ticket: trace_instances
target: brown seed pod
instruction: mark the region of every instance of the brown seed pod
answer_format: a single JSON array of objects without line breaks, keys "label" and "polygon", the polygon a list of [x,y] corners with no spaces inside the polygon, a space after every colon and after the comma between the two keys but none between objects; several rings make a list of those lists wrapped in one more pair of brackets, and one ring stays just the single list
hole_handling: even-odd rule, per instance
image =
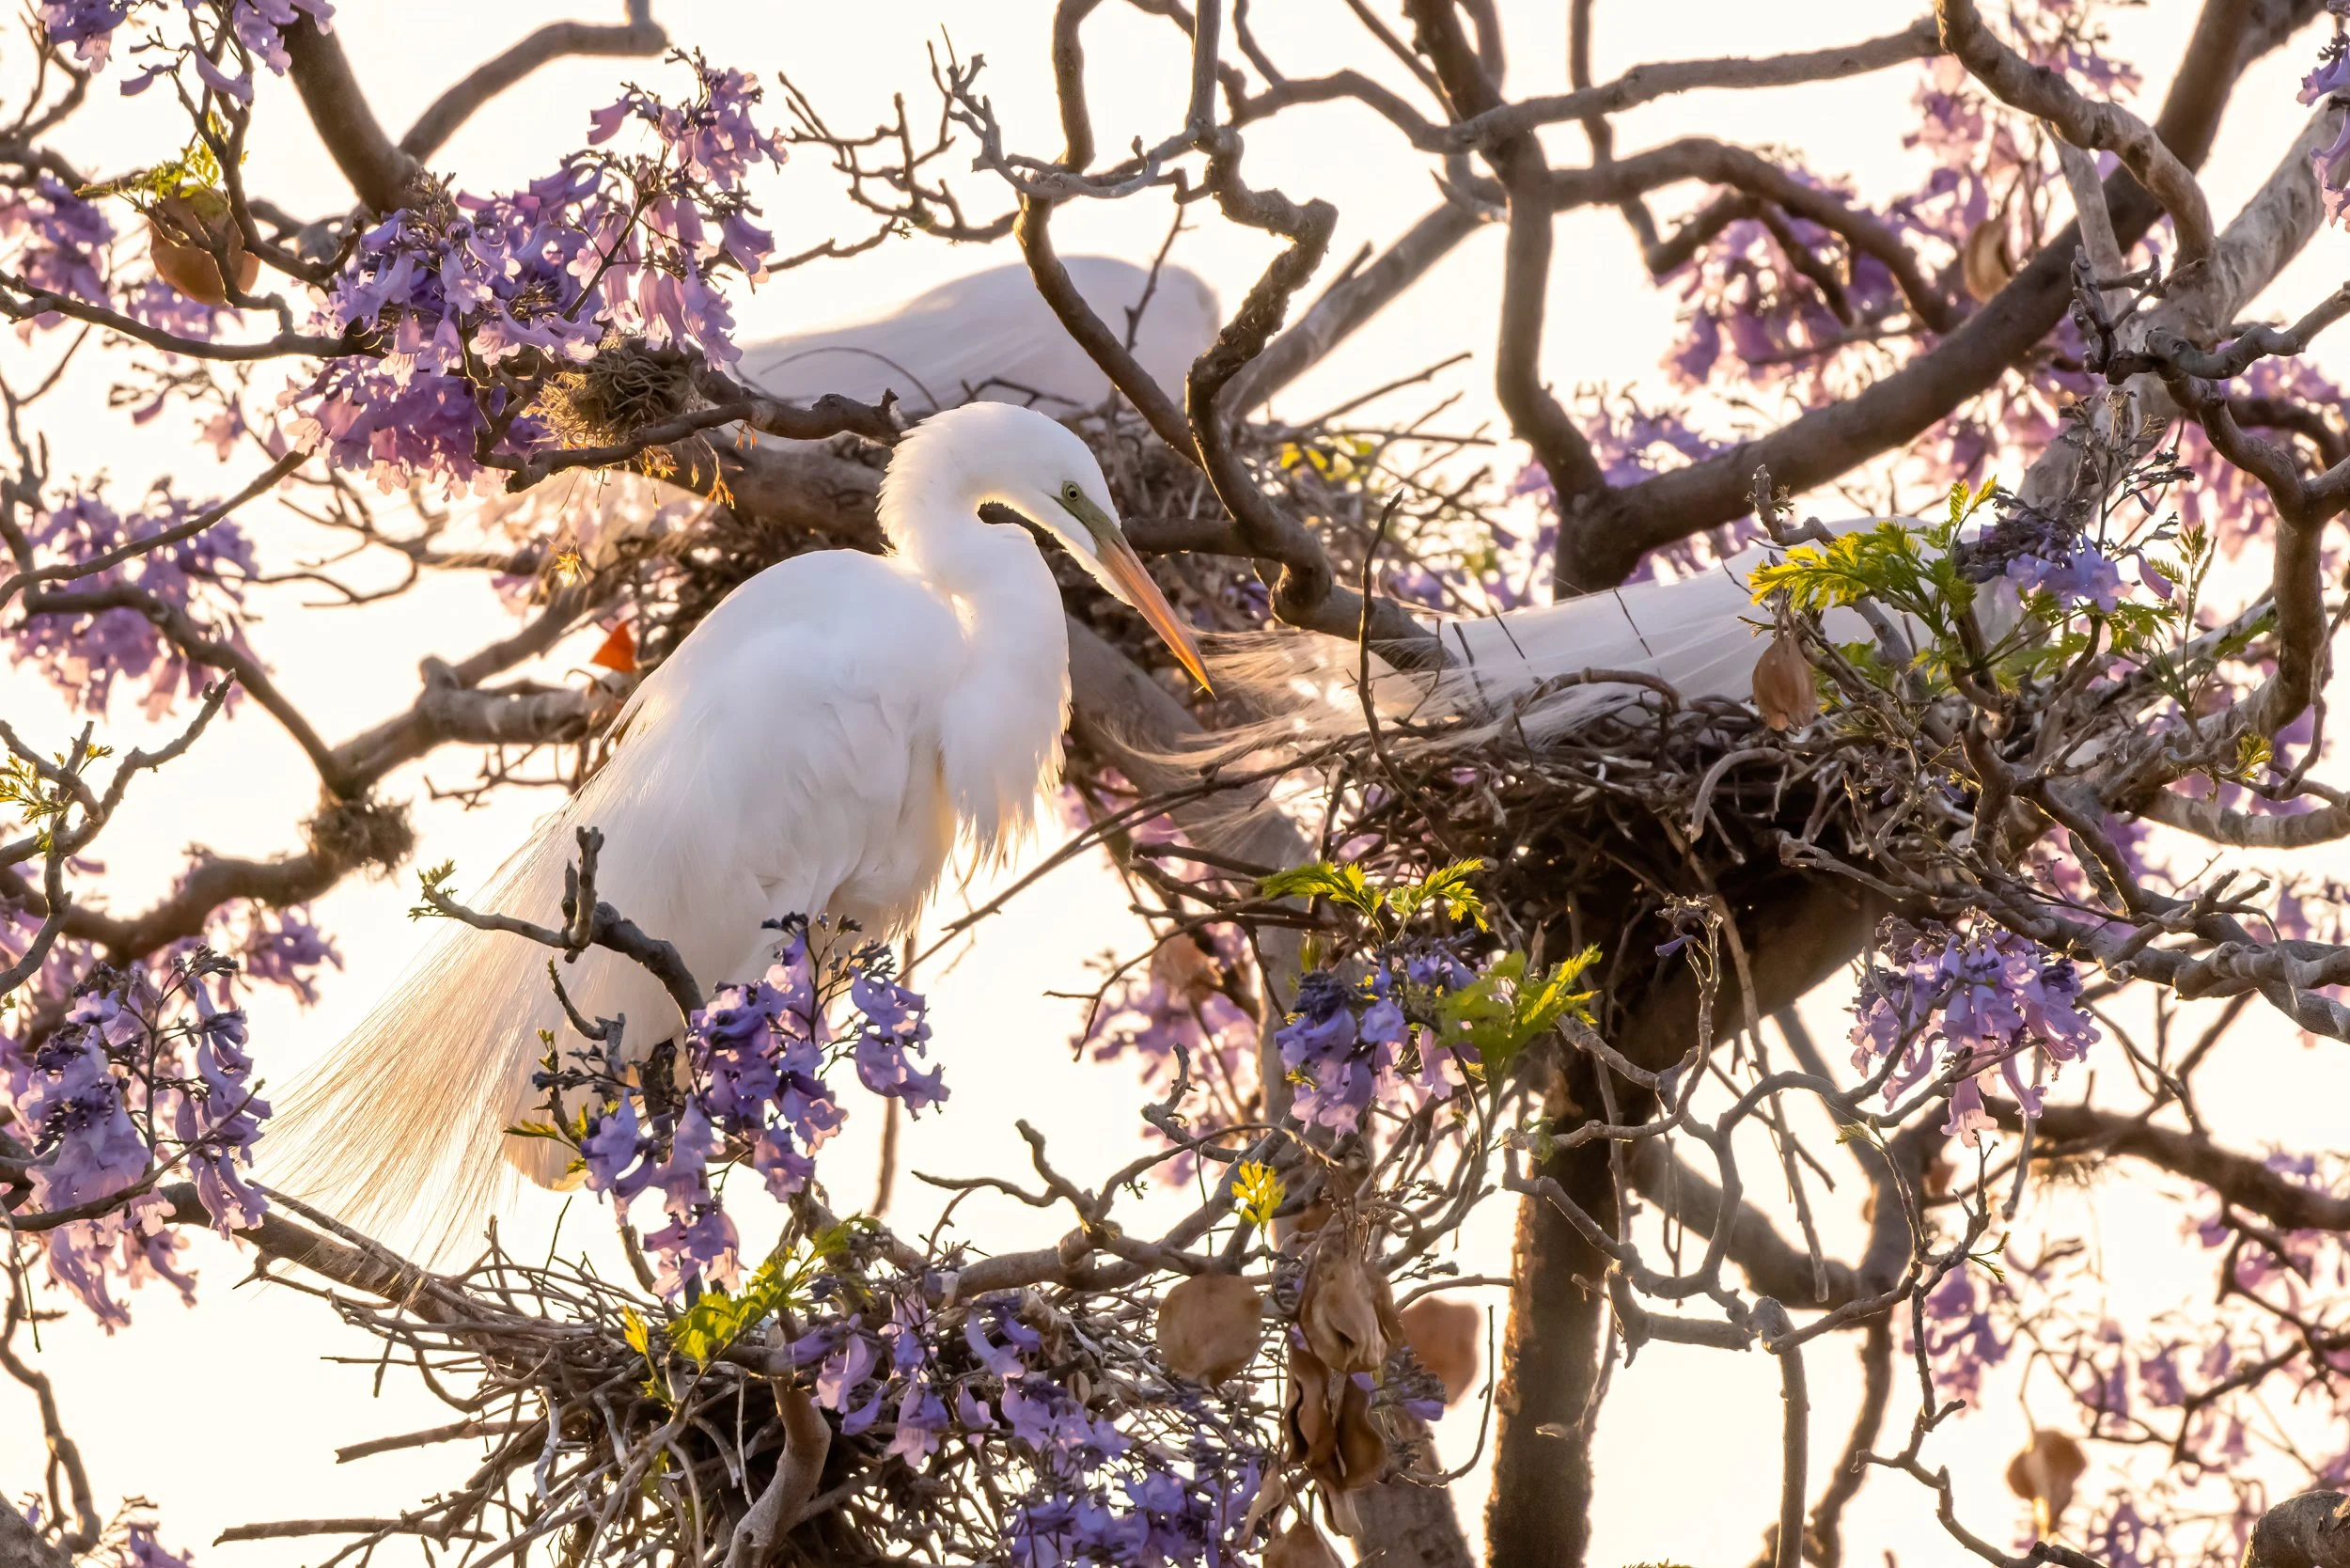
[{"label": "brown seed pod", "polygon": [[1399,1313],[1403,1339],[1422,1366],[1443,1384],[1447,1405],[1456,1403],[1477,1382],[1481,1364],[1481,1333],[1484,1315],[1473,1305],[1428,1295],[1410,1304]]},{"label": "brown seed pod", "polygon": [[1259,1524],[1290,1499],[1291,1495],[1285,1474],[1279,1465],[1267,1467],[1242,1524],[1239,1537],[1244,1541],[1253,1538]]},{"label": "brown seed pod", "polygon": [[1371,1484],[1379,1478],[1386,1456],[1386,1443],[1371,1417],[1371,1394],[1355,1376],[1343,1375],[1338,1412],[1335,1466],[1331,1472],[1318,1477],[1327,1488],[1349,1492]]},{"label": "brown seed pod", "polygon": [[225,246],[240,291],[250,290],[258,277],[258,259],[245,252],[225,198],[208,190],[163,197],[149,213],[149,255],[158,275],[181,294],[215,307],[227,307],[228,301],[214,249]]},{"label": "brown seed pod", "polygon": [[[1365,1487],[1377,1480],[1386,1459],[1386,1443],[1371,1418],[1370,1391],[1352,1374],[1333,1372],[1307,1350],[1292,1347],[1285,1414],[1286,1457],[1291,1463],[1302,1465],[1328,1495]],[[1341,1534],[1353,1531],[1340,1523]]]},{"label": "brown seed pod", "polygon": [[1775,732],[1810,723],[1820,711],[1811,667],[1795,640],[1782,634],[1777,634],[1757,662],[1752,676],[1753,704]]},{"label": "brown seed pod", "polygon": [[1978,302],[1985,302],[2001,290],[2015,274],[2015,266],[2010,255],[2004,214],[1997,214],[1976,225],[1967,236],[1962,248],[1962,281],[1969,296]]},{"label": "brown seed pod", "polygon": [[1233,1275],[1201,1274],[1180,1282],[1162,1299],[1157,1317],[1157,1341],[1167,1368],[1181,1377],[1218,1386],[1241,1371],[1255,1356],[1261,1336],[1262,1302],[1260,1293]]},{"label": "brown seed pod", "polygon": [[1365,1257],[1351,1225],[1327,1225],[1317,1237],[1308,1259],[1299,1298],[1298,1321],[1312,1353],[1335,1372],[1376,1372],[1383,1365],[1390,1348],[1403,1338],[1387,1281]]},{"label": "brown seed pod", "polygon": [[1338,1444],[1336,1420],[1328,1401],[1331,1379],[1330,1371],[1308,1351],[1292,1345],[1290,1353],[1289,1382],[1284,1409],[1285,1456],[1290,1463],[1303,1465],[1317,1473],[1331,1463]]},{"label": "brown seed pod", "polygon": [[2034,1432],[2030,1444],[2012,1460],[2005,1476],[2012,1492],[2032,1503],[2036,1533],[2044,1537],[2052,1533],[2073,1497],[2077,1482],[2088,1466],[2087,1457],[2076,1440],[2060,1433],[2044,1430]]},{"label": "brown seed pod", "polygon": [[1343,1561],[1308,1517],[1301,1517],[1267,1545],[1262,1558],[1263,1568],[1343,1568]]}]

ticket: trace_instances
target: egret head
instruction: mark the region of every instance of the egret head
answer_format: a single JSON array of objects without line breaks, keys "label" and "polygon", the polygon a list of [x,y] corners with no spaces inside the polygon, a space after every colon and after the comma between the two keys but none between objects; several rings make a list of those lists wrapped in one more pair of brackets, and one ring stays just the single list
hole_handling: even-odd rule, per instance
[{"label": "egret head", "polygon": [[1107,591],[1144,618],[1202,687],[1213,689],[1195,642],[1144,567],[1120,524],[1107,483],[1090,449],[1075,433],[1044,415],[1016,405],[976,403],[926,419],[923,426],[969,427],[968,435],[986,444],[975,462],[978,471],[995,477],[986,498],[1002,502],[1051,534]]}]

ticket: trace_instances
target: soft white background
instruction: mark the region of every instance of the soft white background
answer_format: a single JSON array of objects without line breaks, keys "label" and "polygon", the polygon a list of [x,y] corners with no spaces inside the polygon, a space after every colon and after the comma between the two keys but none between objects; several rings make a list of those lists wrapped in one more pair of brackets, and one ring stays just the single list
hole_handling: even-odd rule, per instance
[{"label": "soft white background", "polygon": [[[295,1291],[240,1283],[250,1257],[199,1239],[200,1306],[145,1292],[132,1330],[108,1339],[76,1313],[42,1331],[42,1355],[105,1504],[129,1494],[153,1499],[167,1544],[250,1568],[320,1560],[316,1542],[206,1547],[222,1527],[260,1519],[392,1513],[462,1473],[463,1456],[440,1450],[336,1466],[335,1446],[450,1419],[397,1368],[377,1382],[373,1344]],[[1132,1153],[1139,1126],[1128,1073],[1072,1063],[1073,1005],[1044,993],[1091,989],[1087,959],[1136,934],[1115,881],[1090,860],[1060,870],[926,978],[953,1100],[910,1131],[907,1166],[946,1173],[1025,1167],[1012,1118],[1037,1122],[1072,1175],[1096,1175]],[[1660,1348],[1619,1376],[1600,1431],[1596,1563],[1747,1561],[1776,1497],[1778,1382],[1768,1358]],[[675,40],[768,78],[788,72],[841,128],[871,124],[901,89],[927,115],[926,44],[986,55],[988,86],[1015,148],[1056,151],[1043,0],[868,0],[856,7],[670,2],[658,10]],[[290,591],[264,597],[254,640],[330,740],[351,734],[411,700],[417,657],[464,654],[504,624],[479,584],[432,583],[385,606],[314,614]],[[133,908],[162,891],[190,839],[241,854],[285,851],[316,790],[295,748],[250,711],[143,792],[103,845],[117,904]],[[1620,149],[1697,133],[1786,149],[1814,170],[1882,195],[1915,183],[1916,158],[1900,146],[1919,68],[1790,92],[1688,95],[1621,118]],[[1674,317],[1674,300],[1649,288],[1623,224],[1604,210],[1561,221],[1546,372],[1561,385],[1650,378]],[[1249,133],[1250,180],[1339,203],[1338,256],[1396,233],[1434,199],[1425,164],[1368,114],[1332,106]],[[351,0],[337,24],[384,124],[403,127],[449,80],[563,8],[544,3]],[[1468,348],[1465,409],[1482,419],[1499,236],[1480,234],[1292,395],[1300,410]],[[1836,0],[1796,6],[1684,2],[1602,7],[1596,49],[1603,77],[1644,59],[1785,51],[1876,36],[1908,20],[1905,7]],[[306,1014],[272,993],[253,1008],[264,1071],[280,1084],[339,1035],[393,979],[415,943],[405,874],[394,884],[347,884],[319,906],[348,963]],[[649,60],[560,62],[478,115],[433,162],[477,190],[527,179],[549,165],[623,80],[672,80]],[[2342,1057],[2256,1016],[2209,1107],[2238,1147],[2339,1143]],[[2041,1200],[2056,1224],[2081,1223],[2106,1261],[2109,1309],[2127,1320],[2206,1296],[2208,1283],[2153,1182],[2138,1176]],[[776,278],[740,306],[746,339],[872,311],[931,284],[1005,258],[914,239]],[[233,485],[175,413],[138,431],[102,411],[102,381],[86,373],[43,418],[66,472],[112,475],[125,502],[162,472],[196,495]],[[1101,145],[1160,135],[1177,116],[1184,65],[1173,29],[1107,6],[1085,35]],[[2318,40],[2312,33],[2258,68],[2241,86],[2205,180],[2223,217],[2270,167],[2302,116],[2291,94]],[[447,752],[395,778],[389,792],[415,800],[420,861],[487,869],[548,803],[516,795],[472,813],[425,800],[425,781],[462,782],[470,761]],[[1944,1430],[1928,1457],[1953,1467],[1965,1517],[2002,1542],[2022,1518],[1998,1476],[2024,1426],[2013,1380],[1993,1379],[1982,1414]],[[296,212],[339,209],[349,197],[282,84],[265,81],[249,182]],[[65,145],[94,174],[149,163],[180,141],[162,94],[118,100],[118,64]],[[1847,1515],[1848,1561],[1956,1562],[1918,1488],[1880,1475]],[[858,227],[820,159],[808,155],[765,187],[766,215],[787,252]],[[1264,43],[1297,74],[1324,69],[1360,36],[1337,0],[1282,0],[1256,8]],[[1168,221],[1163,202],[1071,209],[1058,221],[1061,248],[1149,258]],[[1563,4],[1505,6],[1518,94],[1563,87]],[[1262,237],[1204,219],[1175,254],[1235,301],[1270,252]],[[2118,16],[2119,53],[2147,66],[2153,104],[2196,8],[2185,0]],[[862,1103],[822,1168],[842,1208],[868,1201],[880,1117]],[[1856,1382],[1840,1359],[1813,1358],[1815,1479],[1841,1445]],[[0,1385],[0,1486],[35,1486],[42,1466],[29,1399]],[[2344,242],[2328,230],[2264,305],[2293,316],[2340,277]],[[71,721],[41,685],[0,672],[0,705],[27,734],[62,744]],[[1462,1238],[1462,1272],[1506,1274],[1509,1213],[1490,1204]],[[990,1247],[1034,1244],[1060,1221],[972,1203],[962,1216]],[[533,1193],[505,1218],[519,1249],[546,1246],[561,1203]],[[604,1253],[602,1212],[573,1204],[560,1245]],[[1439,1435],[1448,1464],[1472,1451],[1479,1415],[1473,1401]],[[0,351],[19,383],[52,352],[8,334]],[[281,551],[318,541],[257,510],[248,524]],[[1814,1030],[1832,1046],[1841,1036],[1834,985],[1812,1004]],[[1482,1471],[1455,1491],[1472,1536],[1481,1534]],[[906,1178],[893,1218],[927,1217],[932,1194]],[[996,210],[987,176],[957,177],[973,213]],[[126,746],[143,736],[135,712],[118,702],[110,738]],[[1830,1227],[1828,1244],[1849,1256],[1857,1234]],[[1904,1384],[1893,1418],[1904,1431],[1915,1397]],[[1562,162],[1583,152],[1572,133],[1554,138]],[[558,672],[585,657],[576,645],[547,664]]]}]

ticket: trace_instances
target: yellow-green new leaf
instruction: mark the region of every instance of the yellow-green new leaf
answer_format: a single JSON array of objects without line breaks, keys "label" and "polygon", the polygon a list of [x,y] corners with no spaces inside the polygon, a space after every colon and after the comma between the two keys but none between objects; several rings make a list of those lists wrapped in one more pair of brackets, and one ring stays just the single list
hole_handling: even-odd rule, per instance
[{"label": "yellow-green new leaf", "polygon": [[1269,898],[1319,897],[1353,909],[1369,918],[1377,917],[1382,907],[1382,896],[1371,887],[1360,868],[1352,864],[1341,866],[1326,861],[1318,861],[1275,873],[1261,881],[1261,891]]},{"label": "yellow-green new leaf", "polygon": [[1244,1161],[1235,1172],[1234,1192],[1240,1215],[1259,1227],[1270,1226],[1286,1196],[1285,1185],[1269,1165],[1257,1161]]}]

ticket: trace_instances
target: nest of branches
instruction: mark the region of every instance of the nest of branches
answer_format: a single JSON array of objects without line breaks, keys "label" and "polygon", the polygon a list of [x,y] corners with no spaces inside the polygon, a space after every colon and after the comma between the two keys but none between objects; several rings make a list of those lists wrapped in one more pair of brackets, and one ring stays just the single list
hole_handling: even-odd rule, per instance
[{"label": "nest of branches", "polygon": [[[695,380],[696,356],[679,349],[648,347],[643,342],[613,337],[586,365],[549,376],[531,409],[564,447],[586,448],[624,446],[640,431],[699,407]],[[657,478],[669,471],[673,462],[662,448],[650,448],[638,465]]]},{"label": "nest of branches", "polygon": [[1037,1345],[1029,1366],[1104,1421],[1116,1416],[1145,1450],[1178,1457],[1213,1442],[1239,1455],[1265,1452],[1278,1408],[1250,1381],[1223,1391],[1172,1379],[1156,1345],[1165,1336],[1152,1289],[1085,1291],[1028,1286],[1010,1308],[957,1297],[956,1277],[975,1261],[959,1247],[926,1253],[870,1221],[839,1222],[814,1199],[801,1199],[772,1261],[735,1295],[692,1295],[682,1310],[666,1309],[627,1230],[639,1291],[603,1278],[585,1262],[517,1260],[496,1239],[472,1265],[444,1276],[423,1272],[304,1205],[288,1205],[365,1252],[376,1266],[356,1293],[275,1277],[326,1299],[345,1321],[383,1341],[379,1365],[406,1364],[461,1418],[448,1425],[346,1447],[343,1460],[461,1441],[480,1441],[483,1458],[462,1484],[393,1519],[272,1522],[231,1529],[223,1540],[354,1535],[320,1567],[334,1568],[401,1535],[462,1545],[466,1561],[526,1560],[536,1544],[559,1565],[847,1563],[900,1560],[907,1520],[922,1520],[941,1560],[989,1560],[1051,1487],[1029,1455],[1001,1444],[954,1443],[927,1462],[903,1463],[896,1449],[907,1423],[825,1410],[820,1364],[842,1333],[918,1332],[940,1384],[984,1381],[993,1371],[962,1328],[990,1311],[1024,1324]]},{"label": "nest of branches", "polygon": [[1688,702],[1645,690],[1636,700],[1558,739],[1448,747],[1444,729],[1386,729],[1350,741],[1328,760],[1340,774],[1323,849],[1376,838],[1364,860],[1482,859],[1487,905],[1501,939],[1554,958],[1597,944],[1608,965],[1594,976],[1612,1008],[1624,1009],[1684,967],[1683,937],[1711,951],[1716,936],[1741,965],[1739,928],[1750,911],[1770,907],[1820,852],[1866,863],[1873,850],[1859,822],[1872,770],[1868,750],[1830,723],[1778,731],[1752,707],[1715,698]]}]

